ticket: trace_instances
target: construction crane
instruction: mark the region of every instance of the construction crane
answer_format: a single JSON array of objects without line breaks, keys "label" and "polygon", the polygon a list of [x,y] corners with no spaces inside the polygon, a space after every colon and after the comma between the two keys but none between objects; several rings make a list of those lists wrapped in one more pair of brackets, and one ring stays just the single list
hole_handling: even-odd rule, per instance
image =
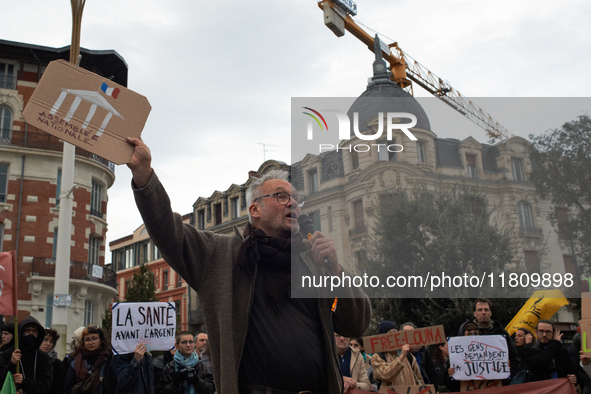
[{"label": "construction crane", "polygon": [[[389,63],[391,72],[391,79],[401,88],[413,95],[413,82],[444,102],[476,124],[484,129],[492,142],[509,138],[509,132],[487,112],[463,96],[446,81],[436,75],[410,56],[401,50],[397,42],[387,45],[382,42],[380,44],[384,59]],[[370,51],[374,52],[374,38],[359,26],[350,15],[356,15],[357,8],[356,3],[350,0],[319,0],[318,5],[324,12],[325,25],[340,37],[344,34],[345,29],[369,47]]]}]

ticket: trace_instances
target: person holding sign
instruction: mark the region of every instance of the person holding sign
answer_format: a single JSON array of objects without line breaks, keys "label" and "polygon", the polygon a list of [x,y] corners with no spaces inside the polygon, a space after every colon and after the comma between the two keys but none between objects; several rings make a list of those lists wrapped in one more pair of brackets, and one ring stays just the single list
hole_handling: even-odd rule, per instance
[{"label": "person holding sign", "polygon": [[340,369],[343,376],[344,386],[344,393],[347,393],[348,391],[353,389],[367,391],[372,391],[373,389],[368,377],[366,364],[362,356],[359,351],[350,347],[350,338],[335,333],[335,341],[336,343]]},{"label": "person holding sign", "polygon": [[[343,381],[338,368],[334,338],[335,331],[350,337],[361,337],[370,323],[371,307],[368,299],[360,288],[346,289],[333,309],[334,298],[317,298],[295,299],[290,296],[291,268],[298,274],[328,275],[327,263],[335,276],[345,275],[338,261],[334,241],[317,231],[304,241],[299,233],[298,217],[303,198],[288,181],[286,172],[272,171],[253,181],[247,192],[247,204],[250,221],[243,234],[223,235],[199,230],[183,222],[181,216],[172,212],[169,199],[152,168],[150,151],[141,139],[127,138],[135,148],[129,166],[132,172],[135,200],[150,236],[168,263],[198,294],[202,304],[217,392],[223,394],[251,394],[282,391],[308,391],[340,394],[343,390]],[[293,341],[294,336],[307,339],[299,343]],[[292,264],[292,244],[296,253]]]},{"label": "person holding sign", "polygon": [[138,343],[133,353],[121,354],[113,356],[111,363],[112,372],[117,382],[117,387],[115,392],[118,394],[128,393],[133,394],[155,394],[155,385],[154,372],[152,358],[144,343]]},{"label": "person holding sign", "polygon": [[173,360],[166,365],[161,376],[160,387],[160,391],[165,394],[213,394],[215,390],[213,376],[208,368],[199,357],[195,348],[195,342],[193,334],[187,331],[183,331],[177,336],[176,343],[177,350],[174,355]]},{"label": "person holding sign", "polygon": [[[381,382],[381,386],[416,385],[424,386],[424,382],[418,365],[415,358],[410,351],[411,349],[410,344],[404,344],[401,350],[377,354],[373,355],[371,361],[375,378]],[[378,333],[381,334],[398,331],[398,326],[394,323],[390,321],[382,321],[379,326]]]}]

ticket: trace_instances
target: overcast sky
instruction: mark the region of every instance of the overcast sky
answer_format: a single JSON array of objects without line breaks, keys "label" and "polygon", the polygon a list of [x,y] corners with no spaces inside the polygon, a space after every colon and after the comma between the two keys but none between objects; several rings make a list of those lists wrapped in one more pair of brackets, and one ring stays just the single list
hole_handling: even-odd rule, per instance
[{"label": "overcast sky", "polygon": [[[249,170],[257,170],[265,158],[290,162],[290,97],[357,97],[364,91],[372,70],[373,54],[351,34],[338,38],[324,25],[322,13],[315,0],[280,1],[276,0],[224,1],[87,0],[82,20],[81,47],[95,50],[115,49],[129,65],[128,87],[148,98],[153,108],[141,136],[152,149],[153,166],[170,194],[174,211],[191,213],[193,204],[199,196],[208,197],[216,190],[225,190],[233,183],[245,183]],[[591,30],[587,27],[591,1],[514,1],[498,0],[490,2],[459,0],[358,0],[358,21],[378,32],[387,43],[397,41],[401,48],[464,95],[470,97],[587,97],[591,84]],[[68,46],[71,40],[71,10],[69,1],[20,0],[4,2],[0,19],[0,39],[53,47]],[[130,191],[130,172],[125,165],[116,168],[116,181],[109,190],[107,243],[132,233],[142,223]],[[483,100],[480,105],[503,123],[504,117],[493,101]],[[467,133],[482,142],[488,141],[483,131],[476,127]],[[464,137],[442,133],[432,121],[432,129],[440,137]],[[415,96],[430,96],[416,86]]]}]

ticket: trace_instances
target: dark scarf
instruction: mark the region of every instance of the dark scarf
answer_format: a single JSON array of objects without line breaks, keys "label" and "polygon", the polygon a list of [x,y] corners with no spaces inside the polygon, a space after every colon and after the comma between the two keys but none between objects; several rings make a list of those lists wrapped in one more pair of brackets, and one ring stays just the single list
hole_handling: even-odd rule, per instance
[{"label": "dark scarf", "polygon": [[[255,271],[255,267],[258,267],[258,275],[261,275],[264,284],[265,298],[268,308],[278,314],[281,305],[284,300],[290,297],[291,257],[292,238],[283,238],[269,237],[261,230],[256,228],[248,223],[243,232],[244,239],[238,253],[237,262],[238,278],[245,274],[252,278]],[[293,242],[300,251],[302,247],[300,238],[293,238]]]},{"label": "dark scarf", "polygon": [[92,375],[94,378],[94,385],[95,393],[100,381],[100,371],[108,356],[108,352],[105,348],[100,348],[94,351],[88,351],[83,346],[75,357],[74,368],[78,382],[84,381],[91,376],[88,370],[87,361],[92,367]]}]

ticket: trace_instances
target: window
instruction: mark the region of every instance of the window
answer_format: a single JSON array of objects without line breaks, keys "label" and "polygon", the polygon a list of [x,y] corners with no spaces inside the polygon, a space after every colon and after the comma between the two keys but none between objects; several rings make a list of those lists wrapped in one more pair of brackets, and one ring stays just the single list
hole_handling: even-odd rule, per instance
[{"label": "window", "polygon": [[352,167],[353,169],[357,169],[359,166],[359,155],[357,151],[353,150],[351,153]]},{"label": "window", "polygon": [[15,74],[16,69],[14,64],[0,61],[0,88],[7,89],[16,89],[16,72]]},{"label": "window", "polygon": [[91,300],[87,300],[85,301],[84,322],[84,326],[93,325],[94,323],[94,304]]},{"label": "window", "polygon": [[45,327],[51,327],[52,325],[53,302],[53,295],[49,295],[46,299],[45,316]]},{"label": "window", "polygon": [[524,254],[526,269],[528,273],[539,273],[539,259],[538,252],[536,251],[524,251]]},{"label": "window", "polygon": [[176,277],[177,275],[177,287],[182,287],[182,279],[181,274],[180,276],[177,272]]},{"label": "window", "polygon": [[563,255],[563,260],[565,269],[565,273],[571,273],[573,276],[574,279],[576,276],[576,268],[575,264],[571,255]]},{"label": "window", "polygon": [[308,174],[309,186],[310,194],[317,192],[318,192],[318,174],[316,169],[309,171]]},{"label": "window", "polygon": [[10,139],[11,135],[12,113],[9,107],[5,106],[0,106],[0,139]]},{"label": "window", "polygon": [[518,208],[518,212],[520,227],[521,230],[527,232],[532,231],[534,227],[533,225],[533,221],[531,207],[529,203],[525,201],[520,201],[517,206]]},{"label": "window", "polygon": [[513,158],[512,157],[511,162],[511,163],[513,178],[516,181],[520,181],[520,182],[524,181],[523,168],[521,159]]},{"label": "window", "polygon": [[367,254],[365,250],[360,250],[355,252],[355,256],[357,263],[357,267],[359,268],[363,268],[367,266],[368,258],[367,259]]},{"label": "window", "polygon": [[566,208],[556,208],[555,211],[556,219],[558,230],[558,235],[560,240],[569,240],[568,216],[568,212]]},{"label": "window", "polygon": [[239,201],[238,197],[230,199],[231,205],[232,219],[235,219],[239,217]]},{"label": "window", "polygon": [[169,278],[169,271],[165,269],[164,271],[163,269],[163,291],[166,290],[168,290]]},{"label": "window", "polygon": [[58,238],[58,227],[54,227],[53,236],[53,241],[52,258],[55,259],[56,259],[57,252]]},{"label": "window", "polygon": [[364,217],[363,204],[362,200],[358,200],[353,203],[354,219],[354,234],[360,234],[365,233],[365,226]]},{"label": "window", "polygon": [[4,227],[4,223],[0,223],[0,252],[4,251],[3,250],[3,243]]},{"label": "window", "polygon": [[7,202],[8,177],[9,166],[8,164],[0,163],[0,203]]},{"label": "window", "polygon": [[468,177],[472,178],[476,178],[478,177],[477,173],[476,160],[476,156],[474,155],[466,154],[466,163],[468,175]]},{"label": "window", "polygon": [[99,263],[99,257],[100,243],[98,237],[92,236],[90,237],[89,238],[89,250],[88,263],[98,265]]},{"label": "window", "polygon": [[152,247],[152,258],[153,260],[157,260],[160,259],[160,254],[159,250],[156,245],[153,242],[151,243]]},{"label": "window", "polygon": [[420,163],[424,163],[426,162],[425,149],[425,143],[421,141],[417,141],[417,154],[418,162]]},{"label": "window", "polygon": [[309,216],[314,226],[315,231],[321,231],[320,215],[320,211],[318,210],[315,211],[310,213]]},{"label": "window", "polygon": [[151,250],[150,246],[150,242],[151,241],[147,240],[142,242],[139,245],[139,259],[140,263],[146,263],[150,261],[151,261],[151,256],[150,252]]},{"label": "window", "polygon": [[[386,143],[386,141],[380,141],[378,144],[378,161],[397,161],[397,151],[396,153],[397,147],[395,146],[396,142],[394,138],[390,143]],[[391,150],[388,149],[388,146],[392,146]]]},{"label": "window", "polygon": [[246,193],[243,189],[240,194],[241,196],[240,200],[241,202],[241,208],[242,210],[246,209]]},{"label": "window", "polygon": [[197,211],[197,221],[198,229],[201,230],[205,229],[205,211],[204,209]]},{"label": "window", "polygon": [[102,218],[101,201],[102,190],[102,186],[98,183],[93,180],[92,182],[91,199],[91,204],[90,211],[91,215],[97,216]]},{"label": "window", "polygon": [[56,191],[56,207],[58,207],[59,206],[61,190],[61,184],[62,174],[62,170],[58,168],[57,176]]},{"label": "window", "polygon": [[221,203],[214,205],[214,212],[215,218],[214,225],[221,224],[222,222],[222,208]]},{"label": "window", "polygon": [[124,258],[125,264],[125,268],[130,268],[134,266],[135,264],[135,255],[133,246],[128,246],[126,247],[125,248],[125,260]]}]

